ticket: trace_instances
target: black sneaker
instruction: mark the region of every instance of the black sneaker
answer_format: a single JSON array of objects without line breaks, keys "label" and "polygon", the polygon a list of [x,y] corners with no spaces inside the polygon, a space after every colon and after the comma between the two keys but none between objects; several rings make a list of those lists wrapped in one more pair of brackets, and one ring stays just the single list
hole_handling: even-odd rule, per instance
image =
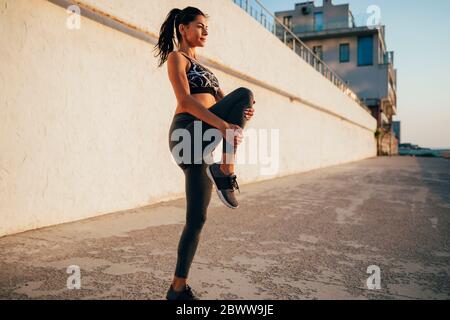
[{"label": "black sneaker", "polygon": [[238,208],[239,204],[235,196],[234,190],[236,189],[240,192],[238,184],[236,179],[236,175],[227,175],[223,173],[220,169],[220,164],[214,163],[207,167],[206,171],[208,176],[214,184],[216,188],[217,193],[222,202],[228,207],[234,209]]},{"label": "black sneaker", "polygon": [[190,286],[186,284],[186,285],[183,291],[179,292],[174,290],[173,286],[171,285],[166,295],[166,299],[169,300],[199,300],[199,299],[193,292]]}]

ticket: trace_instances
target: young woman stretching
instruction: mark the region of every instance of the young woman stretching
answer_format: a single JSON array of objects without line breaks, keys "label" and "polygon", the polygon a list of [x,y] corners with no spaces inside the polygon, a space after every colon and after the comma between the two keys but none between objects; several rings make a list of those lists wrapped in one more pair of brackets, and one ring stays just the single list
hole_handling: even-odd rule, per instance
[{"label": "young woman stretching", "polygon": [[[167,61],[168,74],[178,103],[169,132],[169,147],[173,157],[185,174],[186,201],[187,205],[186,222],[178,246],[177,262],[174,277],[166,296],[170,300],[194,300],[198,299],[187,282],[188,273],[199,242],[201,230],[206,220],[208,206],[210,202],[213,183],[221,201],[227,206],[234,209],[239,206],[234,191],[239,189],[234,170],[236,148],[243,138],[242,130],[249,119],[253,116],[254,110],[252,106],[255,102],[252,91],[242,86],[225,96],[215,75],[198,61],[195,48],[205,46],[208,33],[207,16],[198,9],[190,6],[181,10],[176,8],[171,10],[161,27],[158,44],[155,48],[159,49],[160,67]],[[223,155],[221,163],[212,163],[212,151],[223,140]],[[174,51],[174,32],[175,30],[178,50]]]}]

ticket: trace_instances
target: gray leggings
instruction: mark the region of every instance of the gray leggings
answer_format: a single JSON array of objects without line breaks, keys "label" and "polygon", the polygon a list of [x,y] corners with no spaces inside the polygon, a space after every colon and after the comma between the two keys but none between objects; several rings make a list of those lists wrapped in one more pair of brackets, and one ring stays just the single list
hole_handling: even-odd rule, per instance
[{"label": "gray leggings", "polygon": [[[212,189],[212,183],[207,176],[205,170],[208,164],[202,156],[199,162],[198,155],[194,155],[195,141],[201,144],[202,155],[207,146],[212,147],[210,155],[214,149],[220,143],[220,139],[216,139],[212,142],[202,141],[202,137],[206,130],[211,129],[218,130],[188,113],[179,113],[174,116],[169,132],[169,144],[170,150],[179,167],[183,170],[185,177],[186,205],[187,205],[186,216],[186,223],[182,232],[178,247],[178,254],[175,275],[176,277],[187,278],[191,264],[197,248],[200,237],[201,231],[206,220],[207,212],[207,208],[210,202]],[[244,111],[253,105],[253,92],[246,88],[240,87],[227,95],[221,100],[208,109],[216,115],[229,123],[238,125],[242,128],[245,128],[246,120]],[[175,146],[180,142],[172,137],[172,133],[177,129],[186,129],[191,138],[191,151],[188,157],[181,157],[186,150],[181,150],[180,155],[175,155],[173,151]],[[197,125],[201,124],[201,135],[195,136],[195,131],[194,121],[198,121]],[[223,152],[228,151],[231,146],[223,138]],[[213,158],[211,156],[208,161]]]}]

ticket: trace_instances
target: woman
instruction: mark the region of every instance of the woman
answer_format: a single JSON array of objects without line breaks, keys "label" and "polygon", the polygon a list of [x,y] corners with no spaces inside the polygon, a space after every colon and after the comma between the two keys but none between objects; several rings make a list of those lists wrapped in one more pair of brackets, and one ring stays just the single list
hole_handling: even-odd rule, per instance
[{"label": "woman", "polygon": [[[178,255],[174,278],[166,296],[170,300],[199,300],[187,283],[188,274],[199,240],[201,231],[206,219],[213,183],[221,201],[229,207],[235,209],[238,205],[234,191],[239,189],[234,171],[234,164],[236,148],[243,138],[242,130],[247,120],[253,116],[254,110],[251,105],[255,103],[251,90],[242,87],[225,96],[219,85],[218,80],[210,70],[199,63],[195,51],[195,47],[204,47],[208,33],[207,16],[197,8],[188,6],[182,10],[176,8],[171,10],[161,27],[159,40],[155,48],[159,49],[160,67],[167,61],[168,74],[177,100],[177,105],[169,133],[169,146],[175,160],[184,173],[185,177],[187,211],[185,225],[178,246]],[[223,140],[223,155],[221,163],[212,163],[212,150]],[[178,50],[174,52],[174,29],[176,32]],[[209,138],[216,137],[211,144],[204,138],[208,134]],[[181,136],[183,142],[179,142]]]}]

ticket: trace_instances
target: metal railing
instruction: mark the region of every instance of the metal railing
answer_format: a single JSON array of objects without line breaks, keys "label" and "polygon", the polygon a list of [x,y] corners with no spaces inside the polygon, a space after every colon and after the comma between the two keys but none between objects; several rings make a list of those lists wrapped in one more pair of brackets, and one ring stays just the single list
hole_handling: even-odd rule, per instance
[{"label": "metal railing", "polygon": [[348,87],[347,82],[340,78],[338,74],[332,69],[322,60],[307,46],[286,26],[258,0],[233,0],[233,2],[245,11],[260,23],[265,28],[282,41],[298,55],[331,82],[361,106],[367,108],[365,105],[352,90]]}]

